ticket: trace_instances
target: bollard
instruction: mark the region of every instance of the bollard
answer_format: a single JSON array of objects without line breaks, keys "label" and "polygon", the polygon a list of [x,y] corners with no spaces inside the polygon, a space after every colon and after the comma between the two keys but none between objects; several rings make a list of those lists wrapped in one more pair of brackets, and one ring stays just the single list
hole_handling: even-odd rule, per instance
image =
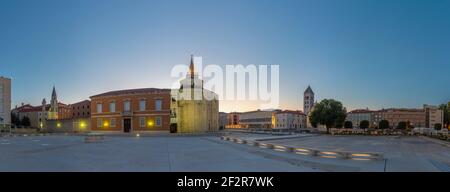
[{"label": "bollard", "polygon": [[294,153],[295,152],[295,148],[293,147],[286,147],[286,152]]},{"label": "bollard", "polygon": [[310,156],[314,156],[312,157],[318,156],[319,152],[318,150],[310,150]]}]

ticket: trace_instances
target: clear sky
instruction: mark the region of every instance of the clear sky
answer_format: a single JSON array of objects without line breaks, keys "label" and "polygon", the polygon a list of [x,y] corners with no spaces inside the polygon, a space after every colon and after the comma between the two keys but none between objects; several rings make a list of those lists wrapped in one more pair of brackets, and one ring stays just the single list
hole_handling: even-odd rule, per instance
[{"label": "clear sky", "polygon": [[[446,0],[309,0],[276,1],[272,0],[116,0],[52,0],[1,0],[0,5],[0,75],[13,78],[13,106],[22,102],[38,105],[44,97],[49,99],[53,84],[57,89],[60,101],[67,103],[80,101],[92,95],[111,90],[147,87],[169,88],[173,81],[169,74],[174,64],[188,64],[190,54],[202,56],[205,64],[280,64],[281,108],[290,109],[302,109],[302,92],[310,84],[318,99],[333,98],[342,101],[347,108],[420,107],[424,104],[438,104],[450,101],[450,1]],[[223,104],[219,107],[224,111],[238,111],[249,110],[256,106]]]}]

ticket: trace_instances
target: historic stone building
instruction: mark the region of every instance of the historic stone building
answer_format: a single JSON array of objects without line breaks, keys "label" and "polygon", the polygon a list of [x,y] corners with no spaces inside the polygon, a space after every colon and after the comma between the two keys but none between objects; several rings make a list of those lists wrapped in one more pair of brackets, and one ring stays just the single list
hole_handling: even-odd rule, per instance
[{"label": "historic stone building", "polygon": [[306,116],[307,126],[308,127],[312,127],[312,126],[309,120],[309,115],[312,110],[314,110],[315,102],[315,95],[313,91],[309,85],[305,91],[304,90],[303,105],[303,111]]},{"label": "historic stone building", "polygon": [[395,108],[391,108],[389,109],[384,109],[379,111],[380,114],[381,112],[382,118],[383,120],[387,120],[388,121],[391,128],[396,128],[400,122],[404,122],[409,123],[409,126],[416,127],[425,127],[426,125],[426,114],[425,110],[421,109],[417,109]]},{"label": "historic stone building", "polygon": [[91,104],[90,100],[83,100],[85,101],[78,102],[70,105],[72,112],[72,117],[73,119],[86,118],[90,118],[91,114],[90,115],[91,111],[90,108]]},{"label": "historic stone building", "polygon": [[355,109],[357,110],[353,110],[347,113],[346,120],[352,122],[353,127],[355,128],[359,128],[360,126],[361,121],[365,121],[365,120],[369,122],[370,125],[372,121],[373,123],[373,117],[374,111],[367,109]]},{"label": "historic stone building", "polygon": [[273,115],[275,112],[279,112],[281,110],[255,110],[257,111],[253,111],[243,112],[239,114],[239,128],[262,129],[272,129],[273,127]]},{"label": "historic stone building", "polygon": [[433,128],[438,124],[442,127],[440,128],[444,127],[444,114],[443,110],[439,109],[439,107],[425,104],[424,107],[425,113],[426,111],[426,116],[425,121],[426,119],[425,126],[427,128]]},{"label": "historic stone building", "polygon": [[42,101],[40,106],[33,106],[29,104],[23,104],[19,107],[16,106],[13,110],[14,114],[21,120],[25,117],[28,117],[30,120],[30,128],[39,128],[43,129],[47,128],[47,121],[63,120],[72,118],[71,107],[66,104],[58,102],[56,91],[55,87],[53,87],[51,103],[47,104],[45,97]]},{"label": "historic stone building", "polygon": [[304,108],[303,112],[307,115],[309,115],[309,112],[313,109],[315,102],[314,93],[309,85],[306,90],[304,92]]},{"label": "historic stone building", "polygon": [[272,116],[272,126],[274,129],[278,129],[295,130],[306,128],[307,121],[306,120],[306,116],[303,112],[299,111],[283,110],[285,111],[278,111],[273,113]]},{"label": "historic stone building", "polygon": [[243,128],[241,124],[240,123],[240,114],[242,113],[236,112],[232,112],[227,114],[227,126],[226,124],[225,128],[230,129],[238,129]]},{"label": "historic stone building", "polygon": [[214,132],[219,130],[219,103],[217,94],[203,88],[203,82],[195,71],[194,64],[194,57],[191,55],[191,62],[189,67],[189,71],[185,79],[181,80],[180,84],[180,89],[176,90],[172,90],[171,111],[171,121],[174,131],[181,133]]},{"label": "historic stone building", "polygon": [[123,132],[127,133],[132,132],[161,131],[169,131],[170,121],[170,105],[171,93],[170,89],[145,88],[143,89],[136,89],[113,91],[93,96],[91,96],[91,131],[112,132]]}]

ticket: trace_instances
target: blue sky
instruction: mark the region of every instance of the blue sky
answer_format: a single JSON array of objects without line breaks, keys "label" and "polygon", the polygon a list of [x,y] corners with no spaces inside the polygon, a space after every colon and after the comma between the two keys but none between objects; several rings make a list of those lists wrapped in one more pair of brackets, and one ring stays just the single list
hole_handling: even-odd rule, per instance
[{"label": "blue sky", "polygon": [[[13,105],[23,102],[38,105],[43,97],[50,98],[52,85],[56,86],[61,102],[72,103],[85,99],[92,95],[111,90],[146,87],[170,87],[173,81],[169,76],[173,65],[188,63],[190,54],[202,56],[205,64],[280,64],[281,108],[292,109],[302,109],[302,92],[310,84],[318,99],[331,98],[337,99],[350,109],[358,108],[419,107],[424,103],[433,104],[448,102],[450,98],[450,1],[440,0],[427,1],[401,0],[294,0],[290,1],[260,0],[149,0],[145,1],[105,0],[52,0],[31,1],[27,0],[1,0],[0,5],[0,75],[13,78]],[[236,111],[249,110],[233,106],[220,106],[225,112],[232,109]]]}]

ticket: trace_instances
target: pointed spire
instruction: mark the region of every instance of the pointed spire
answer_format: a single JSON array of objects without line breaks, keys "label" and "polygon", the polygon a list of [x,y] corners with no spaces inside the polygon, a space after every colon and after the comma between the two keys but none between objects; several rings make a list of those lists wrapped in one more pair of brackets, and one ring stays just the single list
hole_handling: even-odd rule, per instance
[{"label": "pointed spire", "polygon": [[194,63],[194,56],[195,55],[191,54],[191,60],[189,68],[189,72],[191,76],[192,77],[193,77],[195,72]]},{"label": "pointed spire", "polygon": [[314,92],[313,92],[311,87],[308,85],[308,86],[304,93],[307,94],[305,93],[310,93],[314,94]]},{"label": "pointed spire", "polygon": [[56,97],[56,91],[55,86],[53,86],[52,97]]}]

